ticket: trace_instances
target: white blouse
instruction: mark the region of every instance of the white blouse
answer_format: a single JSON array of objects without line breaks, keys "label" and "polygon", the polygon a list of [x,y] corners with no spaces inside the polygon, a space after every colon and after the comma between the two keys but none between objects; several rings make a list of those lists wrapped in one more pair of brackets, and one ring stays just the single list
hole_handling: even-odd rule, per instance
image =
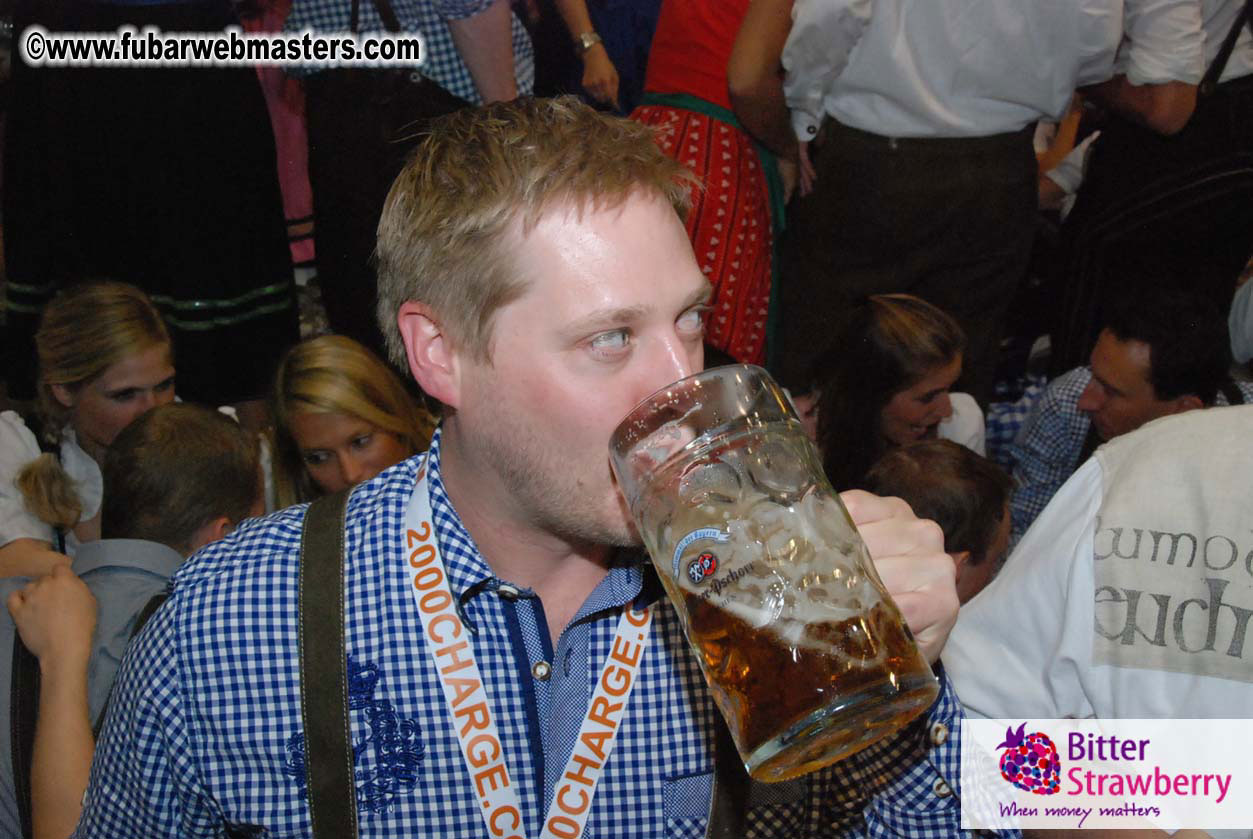
[{"label": "white blouse", "polygon": [[[28,538],[54,542],[54,528],[33,515],[27,508],[23,497],[16,485],[16,478],[22,469],[42,453],[34,434],[15,411],[0,412],[0,547],[20,538]],[[103,481],[99,466],[77,443],[73,430],[67,427],[63,432],[60,453],[61,464],[74,483],[82,506],[81,521],[91,520],[100,512],[103,493]],[[72,532],[66,532],[66,550],[72,557],[80,543]]]}]

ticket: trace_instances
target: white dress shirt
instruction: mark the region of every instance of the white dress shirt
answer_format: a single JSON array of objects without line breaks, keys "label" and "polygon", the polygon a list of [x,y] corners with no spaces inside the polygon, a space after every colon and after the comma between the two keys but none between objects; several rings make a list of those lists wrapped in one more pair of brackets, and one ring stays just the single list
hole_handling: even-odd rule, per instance
[{"label": "white dress shirt", "polygon": [[[1117,58],[1117,72],[1126,74],[1130,82],[1136,85],[1174,81],[1197,83],[1216,56],[1229,30],[1244,4],[1244,0],[1126,0],[1125,36]],[[1224,81],[1253,74],[1253,35],[1246,24],[1219,80]]]},{"label": "white dress shirt", "polygon": [[830,115],[845,125],[888,137],[959,137],[982,136],[1014,132],[1043,117],[1061,119],[1076,88],[1110,78],[1122,30],[1123,0],[1067,0],[1058,3],[1035,0],[873,0],[796,0],[794,24],[782,57],[787,73],[785,91],[798,138],[811,140],[824,116]]}]

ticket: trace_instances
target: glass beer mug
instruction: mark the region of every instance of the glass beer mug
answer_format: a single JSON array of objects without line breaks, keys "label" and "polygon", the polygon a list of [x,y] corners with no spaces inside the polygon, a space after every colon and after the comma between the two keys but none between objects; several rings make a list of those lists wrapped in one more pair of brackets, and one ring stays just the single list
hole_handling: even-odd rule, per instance
[{"label": "glass beer mug", "polygon": [[648,397],[621,422],[611,440],[611,462],[636,523],[751,777],[764,781],[781,781],[827,766],[899,729],[928,708],[938,692],[937,682],[886,591],[845,508],[825,478],[818,455],[777,384],[760,368],[743,365],[717,368],[688,377]]}]

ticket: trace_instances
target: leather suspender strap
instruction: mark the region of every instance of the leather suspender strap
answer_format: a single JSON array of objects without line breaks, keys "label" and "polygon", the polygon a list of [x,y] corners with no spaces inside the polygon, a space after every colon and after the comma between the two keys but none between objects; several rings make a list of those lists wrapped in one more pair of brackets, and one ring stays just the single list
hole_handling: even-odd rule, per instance
[{"label": "leather suspender strap", "polygon": [[34,737],[40,691],[38,659],[28,650],[15,630],[14,637],[11,682],[10,710],[11,764],[15,795],[23,837],[27,839],[32,836],[31,808],[31,789],[30,785]]},{"label": "leather suspender strap", "polygon": [[[40,695],[40,675],[38,659],[27,648],[15,630],[12,656],[10,702],[10,755],[15,797],[23,838],[28,839],[33,835],[32,819],[31,778],[34,739]],[[60,462],[60,447],[49,440],[44,431],[41,418],[37,415],[25,418],[28,426],[34,435],[42,453],[50,454]],[[53,548],[60,553],[66,553],[65,529],[58,526],[54,528]]]},{"label": "leather suspender strap", "polygon": [[1215,58],[1206,72],[1199,86],[1199,94],[1207,96],[1213,93],[1219,83],[1219,79],[1225,69],[1236,42],[1244,25],[1248,24],[1253,31],[1253,0],[1246,0],[1243,8],[1237,15]]},{"label": "leather suspender strap", "polygon": [[[388,0],[374,0],[374,5],[386,30],[395,33],[401,31],[397,15]],[[358,34],[360,9],[360,0],[352,0],[350,15],[350,31]]]},{"label": "leather suspender strap", "polygon": [[354,781],[354,764],[349,724],[343,597],[344,556],[344,516],[349,489],[314,501],[307,511],[303,526],[300,558],[298,636],[300,665],[301,709],[304,738],[307,789],[313,839],[354,839],[357,835],[357,812]]},{"label": "leather suspender strap", "polygon": [[722,715],[718,712],[715,717],[714,775],[706,834],[706,839],[741,839],[746,833],[745,819],[749,793],[749,778]]},{"label": "leather suspender strap", "polygon": [[398,18],[388,0],[374,0],[375,7],[387,31],[395,33],[401,30]]},{"label": "leather suspender strap", "polygon": [[[169,591],[166,590],[152,596],[137,615],[128,640],[128,646],[140,632],[152,616],[169,597]],[[93,725],[93,734],[95,741],[99,741],[103,726],[111,700],[113,689],[116,685],[116,680],[110,687],[108,694],[98,716]]]},{"label": "leather suspender strap", "polygon": [[164,591],[157,594],[153,595],[137,615],[135,624],[132,630],[129,641],[133,641],[143,628],[147,622],[166,600],[169,595],[168,591]]}]

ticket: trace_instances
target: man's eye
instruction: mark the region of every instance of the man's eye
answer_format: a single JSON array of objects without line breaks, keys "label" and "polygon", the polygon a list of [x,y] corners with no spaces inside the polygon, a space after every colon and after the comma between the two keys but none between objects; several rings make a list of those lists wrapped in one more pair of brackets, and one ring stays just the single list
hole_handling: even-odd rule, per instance
[{"label": "man's eye", "polygon": [[110,398],[116,402],[122,403],[130,401],[136,396],[137,392],[136,390],[131,389],[112,394]]},{"label": "man's eye", "polygon": [[311,451],[303,453],[302,458],[305,464],[309,466],[317,466],[326,463],[329,458],[329,453],[320,451]]},{"label": "man's eye", "polygon": [[172,377],[159,383],[154,389],[159,392],[164,392],[173,389],[175,382],[174,378]]},{"label": "man's eye", "polygon": [[354,438],[352,441],[353,446],[358,449],[363,449],[368,447],[372,440],[372,433],[367,433]]},{"label": "man's eye", "polygon": [[593,350],[600,352],[617,352],[625,349],[629,342],[629,332],[623,329],[598,334],[590,340],[589,345]]},{"label": "man's eye", "polygon": [[681,330],[691,332],[703,331],[704,325],[704,317],[709,308],[703,306],[691,309],[683,313],[678,319],[676,323]]}]

